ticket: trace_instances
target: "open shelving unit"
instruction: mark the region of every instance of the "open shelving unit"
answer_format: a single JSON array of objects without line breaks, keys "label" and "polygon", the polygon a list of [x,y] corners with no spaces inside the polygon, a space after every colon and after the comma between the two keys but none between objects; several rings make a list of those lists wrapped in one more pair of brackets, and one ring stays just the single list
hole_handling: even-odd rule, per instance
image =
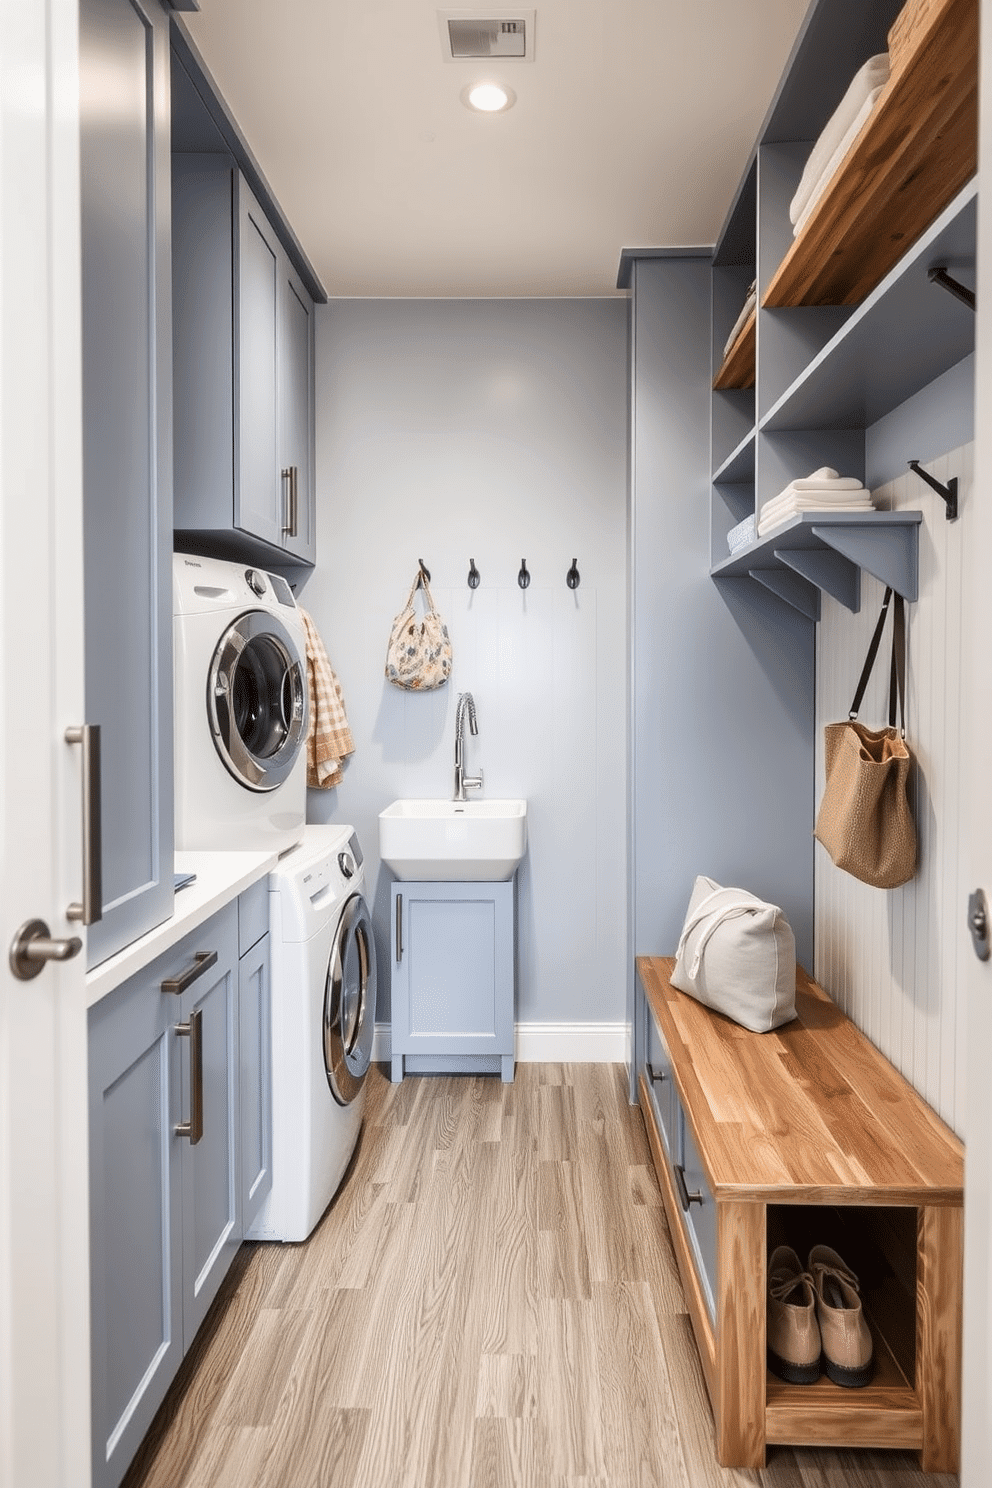
[{"label": "open shelving unit", "polygon": [[[870,7],[816,0],[807,17],[713,255],[711,575],[718,584],[745,581],[814,622],[820,618],[821,591],[858,610],[862,568],[915,601],[921,512],[803,513],[728,557],[726,533],[797,479],[824,465],[865,481],[866,440],[874,425],[974,352],[975,311],[930,277],[933,270],[944,269],[966,290],[974,290],[977,183],[975,177],[977,0],[883,0]],[[894,53],[890,84],[803,231],[794,239],[787,211],[813,144],[851,78],[867,58],[886,48],[890,34]],[[742,334],[724,359],[723,346],[752,278],[760,288],[753,340],[753,386],[748,387],[752,342]],[[857,222],[854,237],[836,226]],[[792,278],[803,287],[784,291]]]}]

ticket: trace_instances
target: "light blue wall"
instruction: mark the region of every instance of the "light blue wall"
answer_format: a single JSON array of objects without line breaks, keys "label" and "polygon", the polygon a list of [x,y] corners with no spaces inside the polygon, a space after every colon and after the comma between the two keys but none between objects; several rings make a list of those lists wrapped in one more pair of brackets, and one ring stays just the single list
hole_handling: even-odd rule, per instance
[{"label": "light blue wall", "polygon": [[[627,959],[625,858],[627,305],[612,299],[576,301],[337,301],[319,309],[317,324],[317,567],[301,597],[320,629],[343,690],[357,749],[336,792],[309,792],[310,820],[351,822],[365,849],[381,965],[388,966],[388,872],[378,864],[377,813],[396,797],[451,795],[454,705],[461,689],[475,693],[480,735],[468,742],[467,766],[483,766],[489,796],[526,796],[530,805],[530,851],[519,875],[519,1022],[623,1022]],[[432,573],[434,596],[453,636],[454,670],[450,685],[433,694],[406,694],[384,683],[383,666],[391,621],[402,605],[421,556]],[[564,583],[572,559],[577,557],[582,583],[574,593]],[[524,556],[533,579],[525,594],[515,580]],[[483,578],[474,594],[465,583],[471,557]]]}]

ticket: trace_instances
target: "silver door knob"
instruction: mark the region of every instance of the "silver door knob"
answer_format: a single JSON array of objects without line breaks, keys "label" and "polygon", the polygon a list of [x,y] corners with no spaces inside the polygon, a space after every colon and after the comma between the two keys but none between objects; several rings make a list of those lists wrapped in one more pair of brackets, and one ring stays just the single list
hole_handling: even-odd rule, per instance
[{"label": "silver door knob", "polygon": [[21,980],[31,980],[40,973],[48,960],[66,961],[74,957],[82,949],[82,940],[78,937],[62,939],[52,939],[47,924],[38,918],[24,922],[18,930],[10,946],[9,963],[13,974]]}]

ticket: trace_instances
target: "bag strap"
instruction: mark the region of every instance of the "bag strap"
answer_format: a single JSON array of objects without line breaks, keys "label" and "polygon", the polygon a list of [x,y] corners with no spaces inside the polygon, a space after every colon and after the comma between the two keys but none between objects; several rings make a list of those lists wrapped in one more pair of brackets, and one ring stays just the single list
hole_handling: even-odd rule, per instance
[{"label": "bag strap", "polygon": [[896,727],[896,709],[898,701],[900,737],[905,740],[906,654],[906,635],[905,606],[903,596],[897,593],[895,597],[893,635],[890,671],[888,721],[891,728]]},{"label": "bag strap", "polygon": [[[878,651],[893,591],[891,586],[886,588],[880,613],[869,647],[864,665],[849,713],[849,720],[856,720]],[[898,596],[897,610],[901,605],[901,596]]]}]

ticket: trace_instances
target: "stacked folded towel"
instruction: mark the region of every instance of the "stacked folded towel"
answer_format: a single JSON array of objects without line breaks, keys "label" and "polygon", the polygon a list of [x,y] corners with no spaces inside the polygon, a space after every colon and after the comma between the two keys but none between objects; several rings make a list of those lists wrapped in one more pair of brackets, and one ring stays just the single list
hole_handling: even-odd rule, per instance
[{"label": "stacked folded towel", "polygon": [[808,477],[794,480],[780,494],[763,505],[758,522],[758,535],[763,536],[769,531],[805,511],[853,512],[873,509],[871,493],[856,478],[842,477],[831,467],[822,467]]},{"label": "stacked folded towel", "polygon": [[723,356],[726,358],[738,336],[743,329],[748,318],[756,306],[756,280],[751,283],[748,290],[744,305],[732,329],[724,347]]},{"label": "stacked folded towel", "polygon": [[869,59],[856,74],[837,108],[814,145],[798,188],[790,206],[790,214],[794,235],[798,235],[873,109],[889,77],[890,67],[888,53],[882,53]]}]

